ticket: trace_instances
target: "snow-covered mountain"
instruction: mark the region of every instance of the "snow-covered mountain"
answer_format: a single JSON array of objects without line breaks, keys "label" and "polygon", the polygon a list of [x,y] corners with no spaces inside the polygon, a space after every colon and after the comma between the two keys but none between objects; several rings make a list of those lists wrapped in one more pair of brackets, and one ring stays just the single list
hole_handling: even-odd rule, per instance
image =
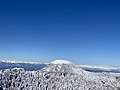
[{"label": "snow-covered mountain", "polygon": [[80,74],[82,75],[87,74],[83,72],[87,72],[85,70],[81,69],[76,65],[69,61],[63,60],[56,60],[52,62],[46,67],[42,69],[44,70],[42,71],[51,72],[58,72],[67,73]]},{"label": "snow-covered mountain", "polygon": [[120,90],[120,73],[111,73],[105,72],[97,73],[86,71],[83,69],[79,67],[81,66],[71,63],[73,62],[62,60],[56,60],[52,62],[45,67],[41,69],[34,71],[27,71],[22,68],[16,68],[1,70],[0,73],[0,90]]},{"label": "snow-covered mountain", "polygon": [[94,72],[109,72],[120,73],[120,67],[118,66],[101,66],[87,65],[79,65],[79,67],[87,71]]},{"label": "snow-covered mountain", "polygon": [[[23,69],[31,71],[34,70],[38,70],[43,68],[49,64],[64,64],[62,63],[67,64],[72,64],[73,66],[73,63],[69,61],[63,60],[56,60],[50,63],[46,63],[36,62],[20,61],[10,60],[0,60],[0,70],[8,69],[13,68],[17,68],[15,67],[20,68],[25,68]],[[116,66],[101,66],[87,65],[75,65],[78,66],[78,67],[90,72],[109,72],[120,73],[120,67]]]},{"label": "snow-covered mountain", "polygon": [[36,62],[30,62],[22,61],[8,60],[1,60],[0,63],[0,70],[8,69],[13,68],[17,68],[15,67],[20,68],[24,68],[26,70],[32,71],[33,70],[37,70],[42,68],[46,66],[47,64],[46,63]]},{"label": "snow-covered mountain", "polygon": [[10,60],[0,60],[0,62],[9,63],[21,63],[34,64],[44,64],[40,62],[27,61],[22,61]]}]

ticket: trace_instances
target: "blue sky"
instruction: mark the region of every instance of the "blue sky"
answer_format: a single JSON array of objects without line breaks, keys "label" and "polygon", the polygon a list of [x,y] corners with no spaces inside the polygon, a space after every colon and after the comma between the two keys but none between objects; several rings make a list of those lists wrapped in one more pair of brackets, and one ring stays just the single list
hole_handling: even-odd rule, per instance
[{"label": "blue sky", "polygon": [[120,8],[119,1],[115,0],[59,0],[5,0],[1,0],[0,3],[0,59],[21,60],[41,61],[45,62],[49,62],[55,59],[66,59],[76,63],[86,64],[109,65],[120,65]]}]

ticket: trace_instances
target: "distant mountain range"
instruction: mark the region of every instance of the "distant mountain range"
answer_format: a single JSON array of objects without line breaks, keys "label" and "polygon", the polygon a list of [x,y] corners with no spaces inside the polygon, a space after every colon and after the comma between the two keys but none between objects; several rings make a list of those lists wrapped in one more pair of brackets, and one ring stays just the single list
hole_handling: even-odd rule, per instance
[{"label": "distant mountain range", "polygon": [[120,67],[118,66],[101,66],[87,65],[79,65],[80,67],[81,68],[87,71],[94,72],[107,72],[120,73]]},{"label": "distant mountain range", "polygon": [[24,68],[24,69],[29,71],[38,70],[46,66],[47,64],[39,62],[30,62],[20,61],[6,60],[1,60],[0,63],[0,70],[8,69],[17,68]]},{"label": "distant mountain range", "polygon": [[[34,62],[24,61],[20,61],[6,60],[0,60],[0,70],[14,68],[18,67],[16,68],[24,68],[24,69],[29,71],[42,69],[42,68],[46,67],[49,63]],[[116,66],[101,66],[87,65],[78,65],[79,67],[87,71],[94,72],[109,72],[120,73],[120,67]],[[54,62],[51,63],[58,63],[58,61]],[[63,62],[64,63],[71,63],[69,62]],[[62,64],[62,60],[61,62]]]}]

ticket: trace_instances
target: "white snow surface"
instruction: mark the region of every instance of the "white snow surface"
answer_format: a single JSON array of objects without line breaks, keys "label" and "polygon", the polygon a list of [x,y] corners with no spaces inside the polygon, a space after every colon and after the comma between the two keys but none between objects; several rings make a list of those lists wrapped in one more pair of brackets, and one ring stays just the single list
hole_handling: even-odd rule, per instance
[{"label": "white snow surface", "polygon": [[37,62],[29,61],[22,61],[10,60],[0,60],[0,62],[9,63],[20,63],[33,64],[43,64],[41,62]]},{"label": "white snow surface", "polygon": [[55,61],[51,62],[52,63],[47,66],[48,67],[43,68],[43,71],[46,72],[61,72],[64,73],[62,72],[75,74],[82,75],[83,75],[83,76],[88,74],[88,72],[82,69],[73,63],[69,61],[63,60],[53,60]]},{"label": "white snow surface", "polygon": [[55,60],[50,63],[52,64],[74,64],[72,62],[65,60]]}]

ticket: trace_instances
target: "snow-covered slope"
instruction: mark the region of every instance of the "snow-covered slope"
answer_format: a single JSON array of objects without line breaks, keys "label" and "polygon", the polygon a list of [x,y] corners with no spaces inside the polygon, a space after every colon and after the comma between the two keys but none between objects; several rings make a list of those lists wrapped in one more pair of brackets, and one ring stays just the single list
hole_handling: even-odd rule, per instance
[{"label": "snow-covered slope", "polygon": [[69,61],[57,60],[55,60],[47,66],[43,68],[36,71],[26,71],[22,68],[17,68],[9,69],[1,71],[0,72],[0,90],[120,90],[120,73],[106,73],[108,72],[100,73],[88,72],[84,70],[78,65],[74,64]]},{"label": "snow-covered slope", "polygon": [[52,62],[51,61],[51,65],[50,63],[47,67],[43,68],[43,71],[50,72],[62,72],[66,73],[79,74],[84,75],[88,73],[84,70],[82,69],[81,69],[76,65],[69,61],[63,60],[56,60]]}]

